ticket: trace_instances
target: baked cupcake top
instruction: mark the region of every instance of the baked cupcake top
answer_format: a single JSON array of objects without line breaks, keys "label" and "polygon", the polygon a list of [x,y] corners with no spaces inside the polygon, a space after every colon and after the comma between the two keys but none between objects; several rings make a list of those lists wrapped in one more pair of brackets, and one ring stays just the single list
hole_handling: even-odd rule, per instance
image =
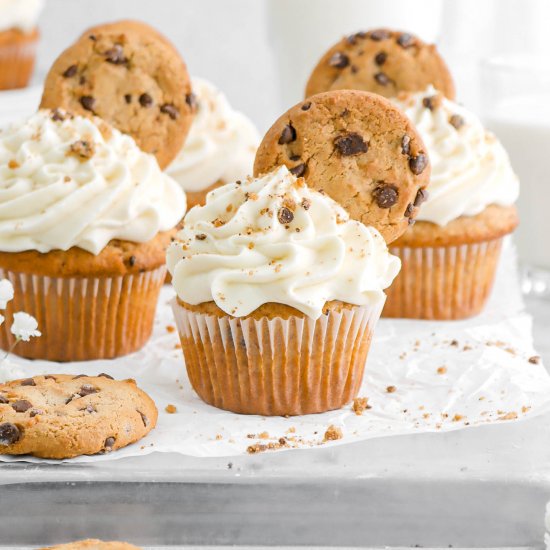
[{"label": "baked cupcake top", "polygon": [[254,125],[244,114],[233,109],[224,94],[208,81],[198,78],[192,78],[192,86],[198,108],[185,144],[176,158],[166,170],[182,187],[186,191],[196,192],[207,188],[221,180],[228,183],[252,174],[255,153],[260,140],[259,135]]},{"label": "baked cupcake top", "polygon": [[345,210],[329,197],[308,187],[304,179],[295,177],[283,166],[260,178],[228,184],[209,193],[205,205],[194,207],[187,215],[177,241],[171,244],[167,253],[167,262],[178,297],[185,302],[194,305],[212,301],[227,314],[236,317],[246,316],[265,303],[275,303],[288,305],[315,319],[319,317],[326,302],[336,300],[356,305],[372,304],[383,299],[383,290],[389,286],[400,269],[400,260],[389,254],[385,241],[377,230],[350,219]]},{"label": "baked cupcake top", "polygon": [[18,29],[25,32],[29,32],[33,30],[37,23],[37,21],[44,4],[44,0],[0,0],[0,31],[11,29]]},{"label": "baked cupcake top", "polygon": [[185,195],[177,183],[161,171],[154,156],[142,152],[132,138],[119,132],[100,120],[69,115],[61,111],[41,110],[19,123],[0,131],[0,251],[7,252],[67,250],[72,247],[78,247],[97,255],[113,238],[138,243],[149,241],[160,232],[173,228],[183,216],[186,206]]},{"label": "baked cupcake top", "polygon": [[478,117],[460,105],[445,98],[433,88],[429,88],[422,93],[402,94],[394,101],[408,116],[420,134],[429,154],[432,167],[428,198],[420,210],[416,220],[430,222],[443,226],[462,216],[476,216],[489,205],[510,206],[517,200],[519,193],[519,182],[511,166],[507,153],[495,136],[484,128]]}]

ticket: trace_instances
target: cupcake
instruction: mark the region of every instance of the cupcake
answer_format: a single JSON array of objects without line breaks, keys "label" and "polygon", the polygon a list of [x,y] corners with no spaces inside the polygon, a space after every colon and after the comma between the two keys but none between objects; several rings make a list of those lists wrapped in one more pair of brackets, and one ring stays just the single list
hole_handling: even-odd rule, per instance
[{"label": "cupcake", "polygon": [[197,112],[184,145],[179,154],[167,169],[167,173],[179,183],[187,195],[189,209],[197,204],[204,204],[207,193],[218,186],[244,178],[252,173],[254,157],[259,141],[259,135],[254,125],[244,114],[233,109],[224,95],[210,83],[203,79],[192,78],[192,86],[197,107]]},{"label": "cupcake", "polygon": [[219,187],[207,194],[205,206],[197,206],[188,212],[176,240],[168,249],[167,262],[177,296],[173,301],[173,308],[191,384],[200,397],[209,404],[238,413],[269,415],[300,415],[340,408],[356,396],[360,387],[373,330],[385,301],[384,289],[388,287],[399,270],[400,261],[389,253],[385,241],[376,229],[350,219],[346,211],[326,195],[312,189],[283,166],[264,176]]},{"label": "cupcake", "polygon": [[20,88],[25,87],[31,78],[34,67],[36,50],[39,34],[37,27],[37,20],[43,6],[43,0],[1,0],[0,5],[0,90]]},{"label": "cupcake", "polygon": [[[15,352],[23,357],[65,361],[88,360],[121,356],[141,348],[151,334],[158,295],[165,277],[165,250],[186,207],[185,196],[179,185],[161,171],[155,157],[141,151],[131,137],[120,132],[101,120],[69,115],[59,110],[42,110],[23,121],[0,132],[0,278],[8,278],[14,286],[14,297],[7,307],[8,314],[23,310],[34,316],[38,321],[42,337],[32,342],[20,342]],[[0,332],[0,347],[8,349],[13,345],[13,335],[3,326]]]},{"label": "cupcake", "polygon": [[406,113],[421,135],[431,160],[432,168],[429,194],[417,217],[417,223],[391,245],[391,251],[402,259],[403,268],[388,293],[388,298],[383,314],[388,317],[402,317],[443,320],[464,318],[475,315],[482,310],[490,293],[494,280],[503,238],[514,230],[519,222],[514,204],[519,195],[519,182],[511,167],[507,153],[494,135],[486,131],[477,117],[461,106],[447,99],[430,87],[425,92],[402,95],[394,101]]}]

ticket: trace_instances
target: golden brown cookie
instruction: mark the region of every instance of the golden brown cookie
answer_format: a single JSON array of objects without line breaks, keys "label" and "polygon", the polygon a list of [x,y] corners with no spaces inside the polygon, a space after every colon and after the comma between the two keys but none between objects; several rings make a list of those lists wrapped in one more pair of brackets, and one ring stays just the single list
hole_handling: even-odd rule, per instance
[{"label": "golden brown cookie", "polygon": [[97,376],[54,374],[13,381],[0,385],[0,454],[17,455],[27,454],[43,458],[62,459],[114,451],[141,439],[156,426],[158,413],[155,404],[149,396],[137,387],[134,380],[117,381],[105,373]]},{"label": "golden brown cookie", "polygon": [[161,168],[165,168],[179,152],[187,135],[196,109],[189,76],[185,64],[173,46],[154,29],[142,23],[130,21],[123,21],[94,27],[86,32],[57,58],[46,78],[41,107],[48,108],[64,108],[73,113],[87,116],[96,115],[109,122],[121,131],[132,136],[143,150],[156,156]]},{"label": "golden brown cookie", "polygon": [[419,135],[407,117],[382,96],[362,91],[340,90],[315,95],[296,105],[276,121],[264,137],[257,152],[254,169],[255,176],[266,173],[281,165],[286,165],[295,175],[304,177],[308,185],[327,194],[342,205],[353,218],[379,230],[388,243],[395,240],[413,223],[419,207],[427,195],[425,189],[430,179],[430,166],[425,147]]},{"label": "golden brown cookie", "polygon": [[41,549],[39,550],[140,550],[139,548],[128,543],[120,542],[105,542],[94,539],[85,540],[71,543],[69,543]]},{"label": "golden brown cookie", "polygon": [[423,91],[431,84],[451,100],[455,98],[455,90],[453,80],[448,68],[434,45],[425,43],[417,37],[409,33],[384,29],[378,29],[367,32],[359,32],[344,38],[325,53],[312,72],[306,87],[306,97],[325,91],[340,89],[355,89],[373,92],[388,97],[394,97],[401,91]]}]

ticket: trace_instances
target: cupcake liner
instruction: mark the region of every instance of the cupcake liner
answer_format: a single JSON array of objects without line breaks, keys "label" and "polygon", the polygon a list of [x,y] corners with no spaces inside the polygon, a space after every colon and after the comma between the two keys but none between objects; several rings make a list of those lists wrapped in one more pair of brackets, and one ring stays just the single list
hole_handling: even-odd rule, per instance
[{"label": "cupcake liner", "polygon": [[0,328],[0,348],[8,350],[15,341],[10,331],[10,320],[13,312],[23,311],[35,317],[42,335],[27,342],[19,342],[13,352],[22,357],[55,361],[78,361],[119,357],[140,349],[151,336],[158,297],[166,272],[166,267],[162,266],[153,270],[113,277],[95,278],[58,278],[14,272],[0,269],[0,278],[9,279],[14,287],[14,299],[8,303],[5,316],[7,320]]},{"label": "cupcake liner", "polygon": [[0,43],[0,90],[23,88],[28,84],[33,73],[38,41],[38,35],[37,33],[24,41],[18,41],[14,43]]},{"label": "cupcake liner", "polygon": [[390,288],[386,290],[387,298],[385,307],[382,313],[383,317],[428,319],[435,320],[450,320],[463,319],[477,314],[483,309],[492,289],[502,245],[503,237],[488,241],[455,246],[433,247],[390,247],[390,252],[402,260],[402,269]]},{"label": "cupcake liner", "polygon": [[360,388],[373,330],[384,304],[384,299],[372,306],[360,306],[340,311],[332,311],[316,320],[304,317],[244,319],[227,316],[221,317],[190,311],[173,299],[172,306],[182,345],[187,371],[193,388],[204,401],[219,408],[239,413],[270,416],[318,413],[339,408],[355,398]]}]

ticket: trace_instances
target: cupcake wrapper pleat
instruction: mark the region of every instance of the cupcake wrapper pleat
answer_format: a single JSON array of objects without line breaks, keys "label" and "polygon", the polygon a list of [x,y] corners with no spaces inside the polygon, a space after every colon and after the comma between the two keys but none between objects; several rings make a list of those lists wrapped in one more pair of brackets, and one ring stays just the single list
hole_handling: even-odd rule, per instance
[{"label": "cupcake wrapper pleat", "polygon": [[0,90],[22,88],[26,86],[30,80],[34,68],[37,44],[37,40],[21,43],[0,45]]},{"label": "cupcake wrapper pleat", "polygon": [[187,371],[193,388],[204,401],[219,408],[239,413],[271,416],[298,415],[322,412],[339,408],[356,397],[360,388],[373,330],[383,306],[383,300],[373,306],[364,306],[330,312],[316,320],[305,317],[244,319],[227,316],[221,317],[189,311],[174,300],[172,305],[182,345]]},{"label": "cupcake wrapper pleat", "polygon": [[13,353],[23,357],[56,361],[76,361],[112,358],[128,354],[141,348],[151,336],[158,297],[162,287],[166,271],[165,265],[154,270],[114,277],[96,278],[54,278],[0,270],[0,278],[9,279],[14,287],[14,299],[8,303],[5,316],[7,320],[0,328],[0,347],[5,350],[10,348],[15,340],[9,329],[12,312],[23,311],[35,317],[42,335],[27,342],[19,342]]},{"label": "cupcake wrapper pleat", "polygon": [[402,269],[390,288],[386,290],[387,298],[382,317],[448,320],[468,318],[480,312],[486,303],[493,286],[503,238],[493,240],[456,246],[434,247],[390,247],[390,252],[402,260]]}]

